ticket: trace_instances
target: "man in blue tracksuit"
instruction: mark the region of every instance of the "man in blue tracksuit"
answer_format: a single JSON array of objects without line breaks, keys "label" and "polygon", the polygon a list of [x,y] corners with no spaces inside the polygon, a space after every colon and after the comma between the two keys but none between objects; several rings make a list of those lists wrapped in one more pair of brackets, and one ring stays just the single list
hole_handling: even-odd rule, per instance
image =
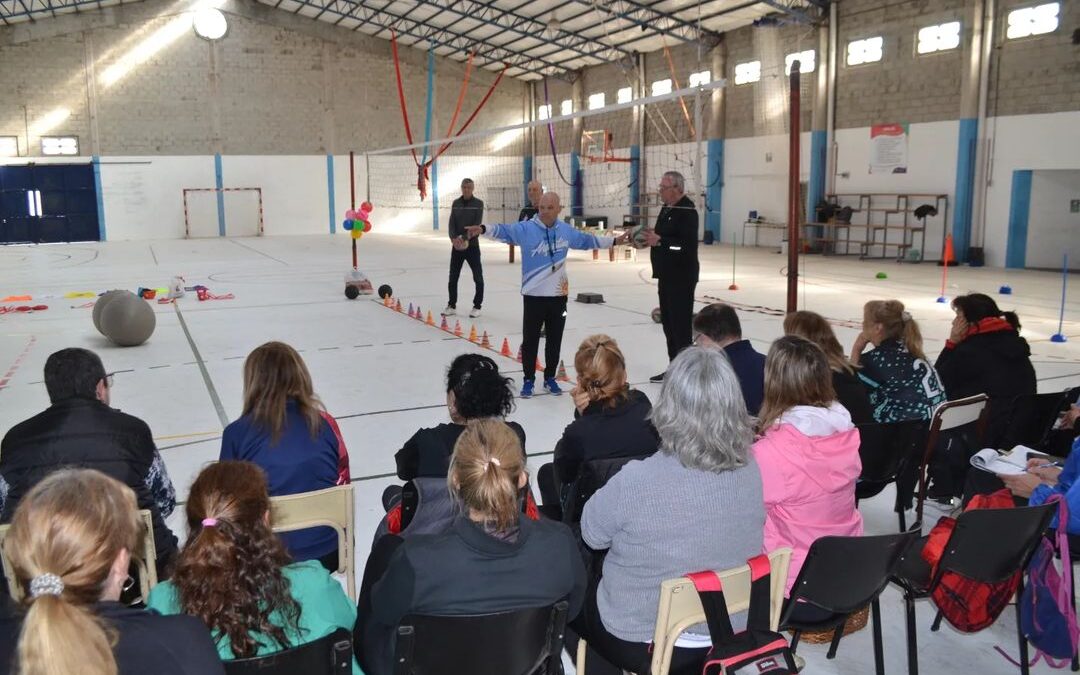
[{"label": "man in blue tracksuit", "polygon": [[522,251],[523,338],[521,350],[524,379],[521,394],[523,398],[531,397],[534,391],[535,372],[541,327],[546,326],[544,389],[557,396],[562,393],[555,378],[560,359],[561,341],[565,323],[569,288],[565,269],[567,253],[570,248],[586,250],[608,248],[618,241],[626,238],[626,233],[617,237],[598,236],[585,233],[558,219],[561,208],[559,195],[549,191],[540,198],[539,213],[530,219],[510,224],[466,227],[467,237],[475,237],[481,234],[502,242],[519,246]]}]

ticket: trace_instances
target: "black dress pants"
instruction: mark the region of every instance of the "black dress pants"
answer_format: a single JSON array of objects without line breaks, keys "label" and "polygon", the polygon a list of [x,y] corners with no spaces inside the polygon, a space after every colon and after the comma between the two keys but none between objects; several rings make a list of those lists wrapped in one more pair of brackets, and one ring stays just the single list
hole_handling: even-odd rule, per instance
[{"label": "black dress pants", "polygon": [[669,360],[673,360],[680,351],[692,343],[692,325],[694,294],[697,282],[686,279],[660,277],[658,281],[658,291],[661,320],[667,344]]},{"label": "black dress pants", "polygon": [[567,296],[536,296],[524,295],[523,300],[523,322],[522,367],[525,380],[534,380],[541,328],[546,325],[544,379],[556,377],[560,359],[561,343],[566,320]]},{"label": "black dress pants", "polygon": [[482,305],[484,293],[484,283],[479,245],[472,245],[463,250],[452,249],[449,274],[448,291],[448,305],[456,308],[458,296],[458,284],[463,265],[467,262],[472,272],[475,288],[473,306],[479,309]]}]

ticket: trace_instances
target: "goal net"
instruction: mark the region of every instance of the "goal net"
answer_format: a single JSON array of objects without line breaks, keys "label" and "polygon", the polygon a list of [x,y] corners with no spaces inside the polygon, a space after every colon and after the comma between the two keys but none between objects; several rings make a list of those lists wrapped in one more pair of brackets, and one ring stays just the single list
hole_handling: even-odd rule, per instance
[{"label": "goal net", "polygon": [[513,222],[526,202],[525,185],[530,178],[540,181],[545,190],[559,193],[563,207],[562,218],[580,225],[615,227],[655,219],[660,204],[657,188],[664,171],[677,171],[685,177],[686,192],[695,203],[704,230],[709,184],[720,180],[719,170],[709,171],[706,140],[711,118],[713,92],[725,86],[723,80],[585,111],[552,117],[542,103],[535,122],[464,134],[460,137],[370,151],[362,157],[367,183],[359,189],[380,211],[380,222],[390,222],[393,229],[429,229],[436,209],[440,229],[446,227],[452,201],[460,195],[461,180],[471,178],[475,184],[475,195],[485,202],[484,222]]},{"label": "goal net", "polygon": [[264,232],[262,192],[261,188],[186,188],[182,189],[184,210],[185,238],[203,238],[224,236],[237,237],[261,236]]}]

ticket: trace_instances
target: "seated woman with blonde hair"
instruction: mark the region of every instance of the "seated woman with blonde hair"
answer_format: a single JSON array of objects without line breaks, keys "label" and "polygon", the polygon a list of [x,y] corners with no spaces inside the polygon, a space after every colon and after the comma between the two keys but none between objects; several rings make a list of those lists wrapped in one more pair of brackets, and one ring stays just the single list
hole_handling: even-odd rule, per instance
[{"label": "seated woman with blonde hair", "polygon": [[212,675],[225,673],[204,624],[194,617],[167,617],[121,604],[118,600],[128,578],[129,563],[145,533],[133,491],[118,481],[94,470],[68,469],[56,471],[37,484],[21,500],[2,546],[24,595],[22,611],[0,618],[0,672],[17,672],[23,675],[75,674],[84,675]]},{"label": "seated woman with blonde hair", "polygon": [[[173,577],[153,588],[146,605],[164,614],[186,614],[200,618],[209,628],[221,659],[228,660],[265,655],[310,642],[342,628],[351,628],[355,620],[355,607],[339,585],[318,561],[292,562],[283,545],[271,530],[272,514],[265,476],[260,468],[251,462],[225,461],[206,466],[193,483],[185,506],[189,537],[179,555]],[[353,675],[362,675],[354,659]]]},{"label": "seated woman with blonde hair", "polygon": [[[574,362],[578,382],[571,391],[575,406],[574,421],[567,426],[555,449],[553,463],[542,466],[538,473],[538,483],[543,496],[544,511],[561,519],[565,515],[576,521],[587,497],[605,484],[629,458],[641,459],[655,453],[659,445],[659,437],[648,418],[652,408],[651,402],[643,392],[629,387],[624,355],[615,341],[604,333],[587,337],[579,347]],[[573,487],[584,471],[591,469],[585,495],[572,495]],[[575,514],[563,514],[568,505]]]}]

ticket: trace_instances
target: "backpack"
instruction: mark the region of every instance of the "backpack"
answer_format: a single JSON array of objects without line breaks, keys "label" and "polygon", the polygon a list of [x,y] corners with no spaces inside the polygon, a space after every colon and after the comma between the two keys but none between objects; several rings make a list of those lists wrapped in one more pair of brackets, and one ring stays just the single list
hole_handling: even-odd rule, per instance
[{"label": "backpack", "polygon": [[1063,563],[1060,576],[1054,562],[1055,552],[1053,544],[1044,536],[1028,567],[1028,583],[1023,591],[1021,599],[1021,630],[1032,644],[1047,655],[1058,658],[1070,658],[1076,653],[1080,631],[1077,622],[1077,615],[1071,599],[1072,571],[1066,527],[1069,518],[1067,502],[1058,495],[1053,495],[1046,503],[1058,502],[1058,516],[1057,543]]},{"label": "backpack", "polygon": [[709,651],[702,671],[703,675],[795,675],[798,671],[786,638],[779,633],[770,630],[770,563],[767,555],[758,555],[748,561],[751,571],[751,585],[747,624],[747,629],[737,634],[733,632],[720,579],[714,571],[704,571],[687,575],[697,590],[705,613],[713,646]]},{"label": "backpack", "polygon": [[[931,594],[931,598],[945,619],[958,630],[965,632],[977,632],[991,625],[1006,608],[1020,581],[1020,571],[1003,581],[992,583],[987,583],[970,579],[951,570],[942,574],[940,581]],[[930,532],[928,540],[921,553],[922,557],[931,567],[931,579],[936,573],[937,567],[956,522],[954,518],[942,517]],[[964,511],[988,508],[1013,508],[1014,504],[1010,491],[1003,489],[988,495],[975,495]]]}]

